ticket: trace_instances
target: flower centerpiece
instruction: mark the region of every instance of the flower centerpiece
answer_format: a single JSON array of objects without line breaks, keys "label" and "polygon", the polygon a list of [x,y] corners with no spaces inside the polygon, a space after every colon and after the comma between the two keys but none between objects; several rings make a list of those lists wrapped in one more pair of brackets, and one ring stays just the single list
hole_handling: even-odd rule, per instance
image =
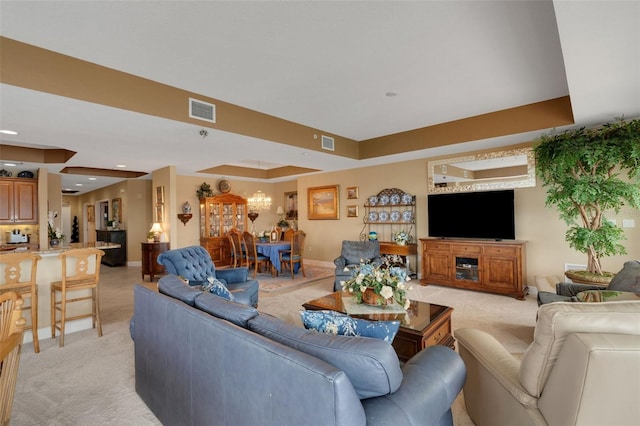
[{"label": "flower centerpiece", "polygon": [[357,303],[362,303],[379,306],[386,306],[394,301],[401,305],[404,309],[408,309],[410,302],[407,296],[407,291],[411,289],[407,284],[411,279],[407,274],[404,268],[390,265],[389,261],[386,261],[380,265],[375,265],[367,262],[363,262],[354,271],[354,276],[349,280],[341,282],[343,291],[351,293],[356,299]]},{"label": "flower centerpiece", "polygon": [[262,242],[269,242],[270,236],[270,231],[266,230],[264,231],[262,231],[257,234],[257,238]]},{"label": "flower centerpiece", "polygon": [[405,245],[411,242],[412,240],[412,236],[407,232],[403,230],[401,230],[393,234],[393,240],[399,245]]},{"label": "flower centerpiece", "polygon": [[48,235],[50,242],[50,246],[58,246],[63,239],[64,241],[64,236],[59,228],[54,226],[54,218],[57,217],[57,212],[53,211],[48,211]]}]

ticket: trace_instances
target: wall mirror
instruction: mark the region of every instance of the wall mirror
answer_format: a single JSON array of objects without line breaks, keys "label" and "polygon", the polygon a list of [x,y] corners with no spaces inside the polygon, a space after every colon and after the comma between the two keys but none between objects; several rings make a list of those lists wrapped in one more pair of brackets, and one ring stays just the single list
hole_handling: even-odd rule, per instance
[{"label": "wall mirror", "polygon": [[428,162],[428,193],[466,192],[513,188],[532,187],[536,185],[535,166],[535,157],[532,147],[508,150],[441,159]]}]

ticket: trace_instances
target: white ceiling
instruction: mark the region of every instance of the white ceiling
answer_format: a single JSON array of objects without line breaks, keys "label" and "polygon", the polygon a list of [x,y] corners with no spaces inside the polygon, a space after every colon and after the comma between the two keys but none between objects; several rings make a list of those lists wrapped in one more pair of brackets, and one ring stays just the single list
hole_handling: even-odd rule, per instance
[{"label": "white ceiling", "polygon": [[[398,1],[360,2],[290,1],[0,1],[0,35],[356,140],[362,140],[569,95],[577,126],[594,126],[620,117],[640,117],[640,1]],[[208,138],[199,137],[201,127],[2,84],[0,88],[0,128],[20,131],[18,136],[1,135],[2,144],[59,147],[79,152],[65,164],[47,166],[54,174],[65,166],[111,168],[124,163],[129,170],[150,172],[167,165],[175,165],[178,174],[211,177],[195,171],[226,164],[264,167],[287,164],[330,171],[525,142],[539,135],[535,132],[367,160],[353,160],[210,129]],[[83,180],[83,192],[114,182],[103,177],[91,184],[85,176],[63,175],[63,188]]]}]

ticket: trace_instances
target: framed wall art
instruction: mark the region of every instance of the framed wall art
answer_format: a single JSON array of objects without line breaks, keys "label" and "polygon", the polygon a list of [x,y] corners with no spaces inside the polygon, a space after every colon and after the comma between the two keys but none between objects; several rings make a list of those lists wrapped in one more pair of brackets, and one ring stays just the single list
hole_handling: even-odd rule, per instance
[{"label": "framed wall art", "polygon": [[348,205],[347,208],[347,217],[358,217],[358,206],[356,205]]},{"label": "framed wall art", "polygon": [[313,187],[308,188],[308,220],[335,220],[339,219],[339,185],[329,185],[331,186]]},{"label": "framed wall art", "polygon": [[155,222],[162,223],[164,222],[164,204],[157,204],[155,207]]},{"label": "framed wall art", "polygon": [[164,204],[164,200],[165,196],[164,191],[164,186],[160,186],[156,187],[156,204]]},{"label": "framed wall art", "polygon": [[353,186],[355,187],[347,187],[347,199],[358,199],[359,197],[359,191],[357,186]]},{"label": "framed wall art", "polygon": [[112,199],[112,219],[118,222],[118,223],[122,223],[122,199],[120,198],[116,198]]},{"label": "framed wall art", "polygon": [[287,220],[298,220],[298,195],[297,190],[293,192],[284,192],[285,218]]}]

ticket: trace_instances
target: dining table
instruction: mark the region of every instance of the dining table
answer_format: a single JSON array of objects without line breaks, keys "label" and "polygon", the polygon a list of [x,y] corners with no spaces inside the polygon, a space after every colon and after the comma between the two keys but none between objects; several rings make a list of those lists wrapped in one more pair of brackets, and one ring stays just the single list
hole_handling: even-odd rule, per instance
[{"label": "dining table", "polygon": [[271,263],[273,267],[279,275],[281,273],[280,256],[280,251],[287,251],[291,249],[291,245],[289,242],[279,241],[274,242],[256,242],[256,251],[260,254],[269,257]]}]

